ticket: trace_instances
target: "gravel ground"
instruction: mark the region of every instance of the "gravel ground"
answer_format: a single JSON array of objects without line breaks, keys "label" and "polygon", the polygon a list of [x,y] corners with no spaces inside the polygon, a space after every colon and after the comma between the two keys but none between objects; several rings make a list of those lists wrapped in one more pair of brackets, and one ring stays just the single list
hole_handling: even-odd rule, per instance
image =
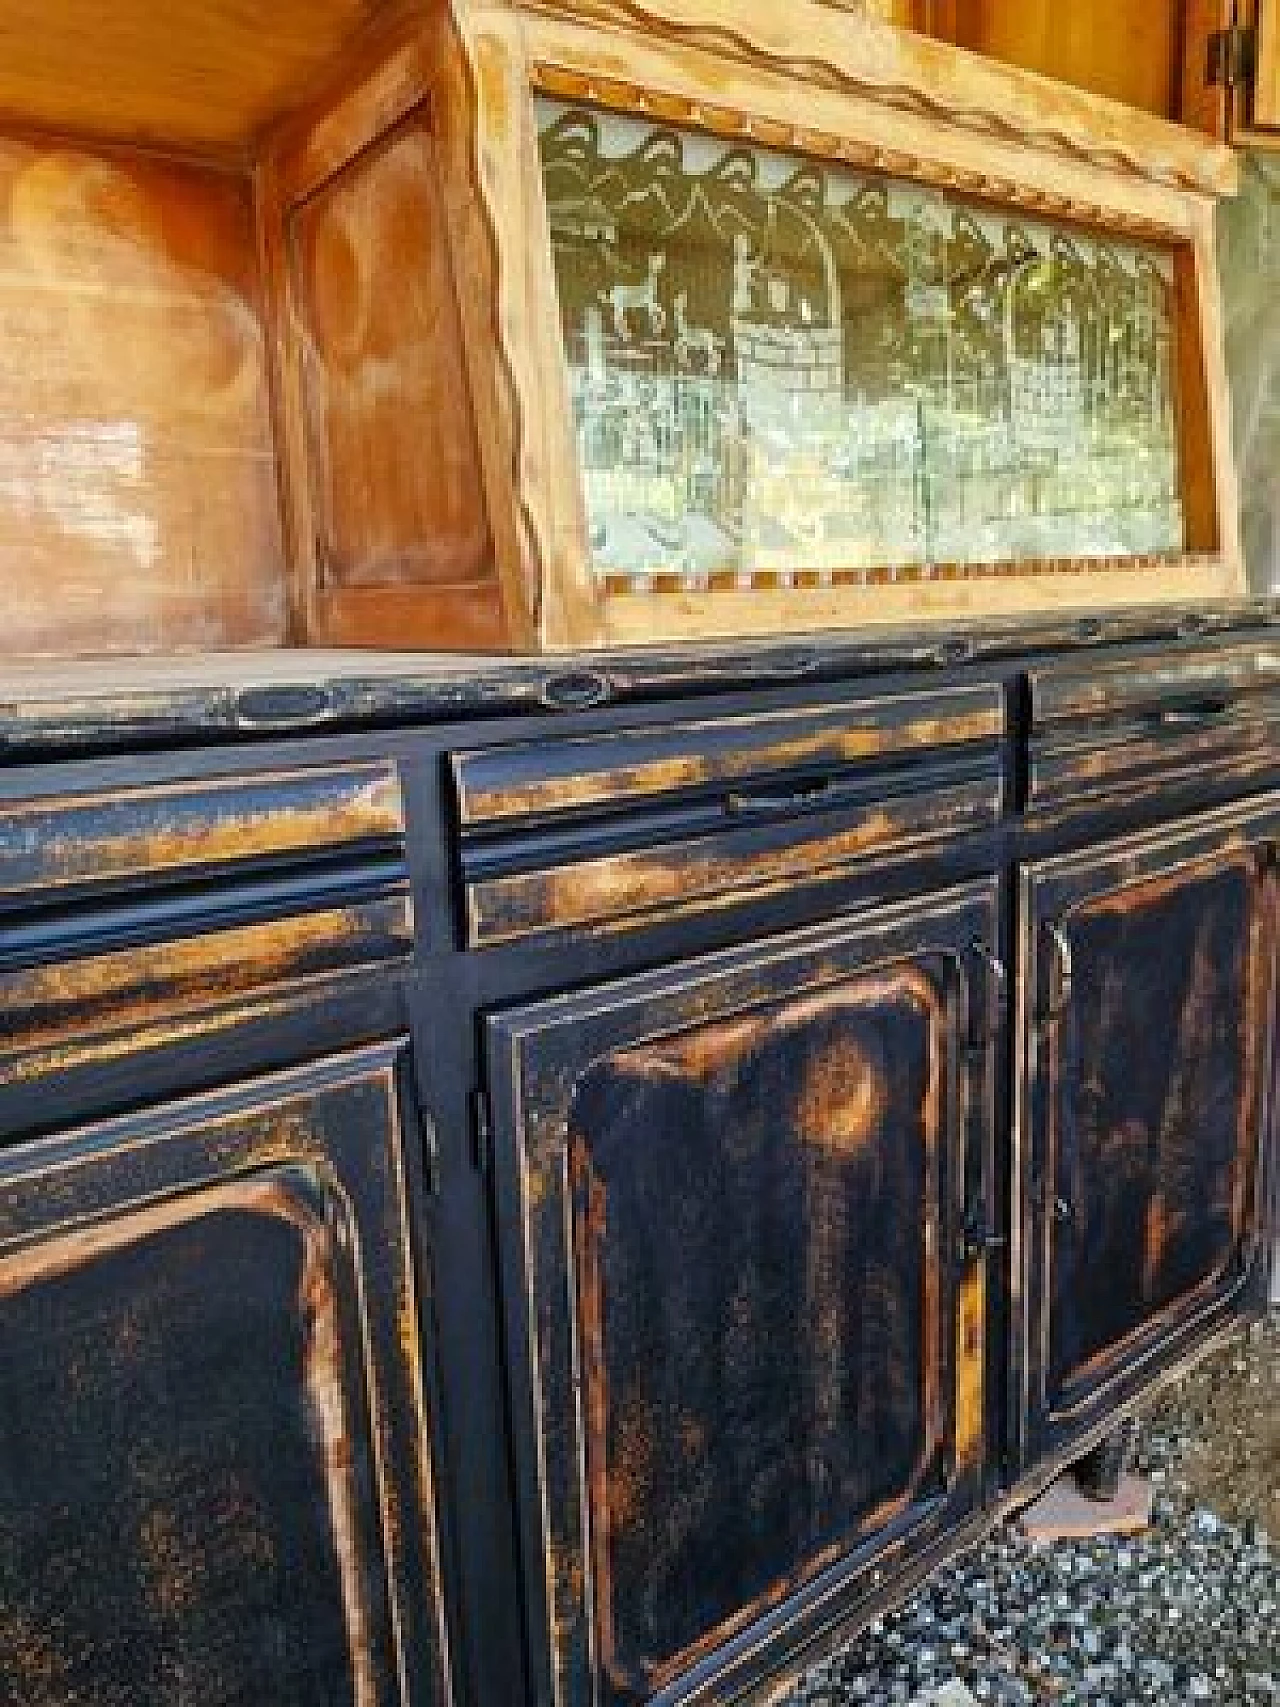
[{"label": "gravel ground", "polygon": [[1144,1420],[1135,1461],[1155,1485],[1154,1525],[1141,1537],[1033,1548],[1011,1526],[1000,1531],[983,1548],[944,1570],[898,1613],[882,1621],[802,1683],[786,1707],[846,1707],[910,1702],[918,1707],[964,1707],[969,1703],[1111,1707],[1148,1703],[1280,1704],[1280,1315],[1277,1311],[1268,1323],[1228,1346],[1157,1404]]}]

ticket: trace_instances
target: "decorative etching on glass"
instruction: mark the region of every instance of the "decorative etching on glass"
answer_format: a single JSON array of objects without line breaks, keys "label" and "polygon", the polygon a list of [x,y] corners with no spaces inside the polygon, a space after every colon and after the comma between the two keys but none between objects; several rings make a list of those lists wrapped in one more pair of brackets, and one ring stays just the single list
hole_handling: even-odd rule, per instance
[{"label": "decorative etching on glass", "polygon": [[1160,249],[1038,224],[923,187],[539,97],[540,141],[579,455],[596,570],[640,590],[671,573],[689,587],[747,584],[764,574],[781,583],[978,572],[1028,560],[1109,559],[1177,554],[1185,547],[1175,424],[1173,257]]}]

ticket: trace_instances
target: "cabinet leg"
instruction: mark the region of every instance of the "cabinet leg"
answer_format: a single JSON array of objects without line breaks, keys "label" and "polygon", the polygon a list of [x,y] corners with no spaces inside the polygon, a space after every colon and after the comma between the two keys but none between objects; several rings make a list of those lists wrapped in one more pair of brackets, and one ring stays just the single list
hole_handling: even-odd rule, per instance
[{"label": "cabinet leg", "polygon": [[1080,1492],[1089,1500],[1104,1503],[1115,1500],[1122,1476],[1134,1444],[1135,1424],[1127,1419],[1072,1465],[1072,1472]]}]

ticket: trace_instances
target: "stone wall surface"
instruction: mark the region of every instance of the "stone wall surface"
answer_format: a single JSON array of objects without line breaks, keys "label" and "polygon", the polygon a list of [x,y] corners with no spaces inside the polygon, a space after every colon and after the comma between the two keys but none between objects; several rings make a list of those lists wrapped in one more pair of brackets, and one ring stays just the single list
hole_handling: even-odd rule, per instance
[{"label": "stone wall surface", "polygon": [[1235,448],[1240,480],[1245,548],[1252,590],[1259,594],[1280,592],[1280,159],[1255,155],[1244,158],[1242,193],[1236,200],[1222,204],[1220,247],[1226,321],[1227,356],[1233,390]]}]

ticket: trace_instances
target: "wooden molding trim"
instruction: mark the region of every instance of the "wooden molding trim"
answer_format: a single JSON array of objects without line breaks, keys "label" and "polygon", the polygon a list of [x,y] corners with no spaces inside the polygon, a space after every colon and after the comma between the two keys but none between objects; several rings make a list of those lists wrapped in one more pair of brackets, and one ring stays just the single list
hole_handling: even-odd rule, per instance
[{"label": "wooden molding trim", "polygon": [[[897,28],[855,17],[837,0],[794,0],[783,13],[768,0],[449,0],[454,42],[455,184],[473,252],[485,261],[468,304],[474,336],[487,344],[492,509],[519,519],[522,580],[541,589],[532,604],[537,645],[548,652],[677,636],[688,639],[879,622],[1235,596],[1243,591],[1225,377],[1212,281],[1214,200],[1235,190],[1239,166],[1230,150],[1153,116]],[[672,584],[661,599],[623,590],[595,574],[575,440],[533,106],[536,91],[923,183],[1040,218],[1168,245],[1179,254],[1185,390],[1196,420],[1182,432],[1182,452],[1195,460],[1187,555],[1168,563],[1018,565],[964,575],[936,568],[927,575],[796,577],[784,584],[710,590]]]},{"label": "wooden molding trim", "polygon": [[511,0],[508,9],[639,33],[677,46],[707,49],[719,56],[784,75],[796,83],[867,97],[883,105],[939,123],[1169,187],[1220,196],[1236,193],[1239,163],[1227,148],[1156,116],[849,11],[841,0],[791,0],[785,8],[760,0]]},{"label": "wooden molding trim", "polygon": [[538,651],[545,620],[545,601],[553,580],[543,547],[545,529],[538,505],[538,481],[530,465],[530,425],[522,402],[531,382],[523,370],[523,283],[512,276],[529,227],[505,222],[520,217],[520,207],[502,207],[499,168],[517,158],[529,100],[521,54],[510,66],[510,43],[477,35],[463,19],[464,0],[451,0],[433,36],[437,131],[444,167],[442,179],[486,483],[507,608],[509,645],[521,650]]},{"label": "wooden molding trim", "polygon": [[545,94],[688,126],[727,138],[749,140],[759,145],[827,160],[1022,210],[1032,215],[1155,242],[1179,243],[1186,234],[1178,226],[1138,212],[1040,187],[1010,176],[980,171],[828,130],[749,117],[739,110],[649,89],[614,78],[593,76],[540,60],[529,68],[533,86]]}]

